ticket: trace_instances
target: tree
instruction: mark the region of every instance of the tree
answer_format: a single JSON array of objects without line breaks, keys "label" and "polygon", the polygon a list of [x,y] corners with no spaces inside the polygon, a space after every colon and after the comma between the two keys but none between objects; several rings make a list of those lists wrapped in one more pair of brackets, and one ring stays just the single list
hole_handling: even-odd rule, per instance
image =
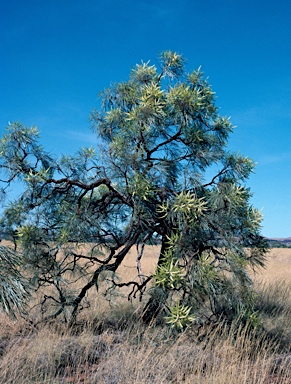
[{"label": "tree", "polygon": [[[143,63],[133,68],[128,81],[114,84],[102,92],[100,110],[94,110],[91,115],[92,124],[101,145],[99,149],[83,148],[74,156],[63,156],[57,161],[38,144],[38,130],[16,123],[9,127],[1,142],[1,167],[6,176],[5,182],[9,185],[16,180],[24,182],[25,189],[20,198],[4,211],[3,225],[8,222],[10,232],[16,234],[31,275],[31,280],[38,290],[51,285],[54,289],[50,295],[44,294],[42,304],[48,308],[48,317],[64,316],[74,320],[91,288],[98,287],[104,276],[108,285],[107,294],[123,286],[131,287],[130,297],[142,296],[147,293],[143,316],[144,321],[150,321],[163,309],[169,324],[182,328],[196,319],[244,316],[251,315],[254,295],[248,267],[263,266],[267,246],[260,235],[261,213],[250,205],[251,191],[244,185],[255,164],[250,159],[227,151],[227,140],[233,129],[229,119],[219,116],[214,94],[200,69],[186,74],[183,56],[166,50],[160,57],[160,70],[154,65]],[[133,246],[138,246],[137,280],[119,283],[116,277],[125,257]],[[141,269],[144,246],[153,242],[160,242],[160,254],[155,275],[144,276]],[[85,282],[77,292],[71,288],[82,277]],[[15,210],[15,223],[11,222],[11,209]],[[80,245],[86,243],[86,251]]]}]

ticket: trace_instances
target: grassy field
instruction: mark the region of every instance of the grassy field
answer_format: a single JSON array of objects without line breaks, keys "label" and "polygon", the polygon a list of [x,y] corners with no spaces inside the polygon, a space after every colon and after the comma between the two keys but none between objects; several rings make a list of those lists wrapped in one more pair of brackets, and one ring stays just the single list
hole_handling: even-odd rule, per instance
[{"label": "grassy field", "polygon": [[[258,295],[257,304],[266,332],[259,335],[250,331],[247,327],[243,328],[235,323],[231,331],[221,324],[214,329],[189,329],[178,337],[173,335],[169,330],[156,327],[146,327],[137,320],[136,305],[132,306],[125,301],[119,301],[111,308],[101,300],[96,300],[88,313],[84,313],[77,326],[70,330],[59,322],[34,329],[25,319],[15,322],[3,315],[0,316],[0,383],[32,384],[37,383],[59,384],[64,383],[111,384],[144,383],[231,384],[291,384],[291,249],[274,249],[270,252],[266,269],[261,271],[253,276]],[[135,263],[136,256],[133,251],[125,260],[119,279],[135,278],[137,274]],[[148,247],[142,265],[143,273],[148,274],[154,270],[158,252],[157,247]]]}]

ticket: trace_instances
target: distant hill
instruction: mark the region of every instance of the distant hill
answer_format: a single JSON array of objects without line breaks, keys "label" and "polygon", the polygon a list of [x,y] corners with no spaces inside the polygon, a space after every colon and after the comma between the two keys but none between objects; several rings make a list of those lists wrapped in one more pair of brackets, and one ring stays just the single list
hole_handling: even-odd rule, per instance
[{"label": "distant hill", "polygon": [[289,238],[267,238],[267,242],[268,241],[270,246],[275,248],[276,247],[291,247],[291,237],[287,237]]}]

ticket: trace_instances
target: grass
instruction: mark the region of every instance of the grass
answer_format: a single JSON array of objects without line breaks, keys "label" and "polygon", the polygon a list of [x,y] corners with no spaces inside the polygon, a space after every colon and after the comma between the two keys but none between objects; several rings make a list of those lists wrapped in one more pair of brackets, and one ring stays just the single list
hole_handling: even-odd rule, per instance
[{"label": "grass", "polygon": [[[286,384],[291,382],[291,286],[290,282],[291,268],[291,249],[272,249],[266,269],[253,276],[258,294],[257,305],[266,332],[258,334],[245,327],[235,324],[229,329],[220,324],[213,328],[189,329],[179,336],[174,335],[171,330],[155,326],[146,327],[139,321],[135,305],[131,306],[117,301],[115,306],[111,309],[106,302],[95,301],[95,305],[82,315],[76,327],[69,329],[63,324],[57,322],[40,326],[36,329],[22,319],[15,322],[3,315],[0,316],[0,383],[33,384],[39,383],[56,384],[96,383],[101,384],[145,383],[194,384]],[[154,268],[156,260],[156,249],[149,247],[142,267],[147,274]],[[124,263],[120,278],[136,277],[137,272],[129,257]]]}]

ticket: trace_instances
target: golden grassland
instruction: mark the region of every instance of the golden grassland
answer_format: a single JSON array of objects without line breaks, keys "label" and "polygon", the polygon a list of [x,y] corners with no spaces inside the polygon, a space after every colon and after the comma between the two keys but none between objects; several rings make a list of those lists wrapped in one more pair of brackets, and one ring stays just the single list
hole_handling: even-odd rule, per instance
[{"label": "golden grassland", "polygon": [[[37,383],[57,384],[68,383],[106,384],[149,383],[177,384],[181,383],[192,384],[291,384],[291,249],[283,249],[270,250],[266,268],[253,275],[255,286],[258,293],[257,308],[261,316],[266,332],[258,334],[245,327],[235,324],[230,329],[221,324],[214,329],[201,329],[197,335],[197,330],[189,328],[179,336],[174,335],[170,330],[156,326],[147,327],[137,320],[136,307],[125,301],[118,300],[112,308],[102,300],[96,300],[88,312],[83,314],[79,325],[69,330],[64,323],[57,322],[33,328],[23,318],[16,322],[1,314],[0,319],[0,383],[32,384]],[[124,261],[119,277],[122,281],[137,278],[136,260],[137,254],[134,248]],[[148,246],[142,261],[142,271],[146,275],[154,271],[159,249],[153,246]]]}]

